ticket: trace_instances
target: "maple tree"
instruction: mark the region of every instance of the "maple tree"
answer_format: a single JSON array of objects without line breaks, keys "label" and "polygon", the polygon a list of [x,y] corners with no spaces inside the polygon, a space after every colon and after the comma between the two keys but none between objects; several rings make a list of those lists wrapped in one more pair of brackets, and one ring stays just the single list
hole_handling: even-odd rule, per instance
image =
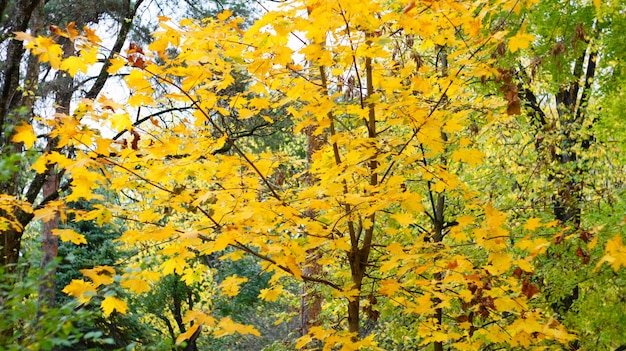
[{"label": "maple tree", "polygon": [[[132,43],[125,54],[112,54],[108,74],[122,74],[130,93],[123,101],[103,95],[78,101],[77,108],[44,120],[59,146],[75,150],[72,158],[53,151],[39,157],[32,167],[40,175],[52,164],[63,169],[72,186],[63,201],[90,200],[96,203],[91,210],[55,208],[72,214],[76,221],[123,221],[127,228],[117,241],[137,251],[125,266],[100,265],[81,271],[86,278],[74,280],[62,290],[85,304],[117,281],[131,294],[145,294],[157,280],[174,275],[187,285],[213,280],[212,270],[201,258],[213,255],[226,262],[252,256],[271,277],[259,296],[270,302],[287,293],[287,282],[305,282],[321,307],[294,346],[353,349],[408,343],[411,347],[432,344],[435,349],[478,349],[491,345],[556,347],[575,339],[558,321],[532,303],[540,288],[530,279],[534,269],[533,258],[544,253],[551,242],[532,233],[538,228],[556,225],[533,217],[518,227],[467,179],[486,154],[476,148],[476,118],[495,124],[520,111],[510,78],[494,67],[498,62],[490,53],[505,50],[515,52],[528,47],[534,36],[524,32],[509,33],[503,24],[533,2],[410,1],[353,3],[313,1],[286,5],[261,17],[244,31],[241,20],[224,11],[217,19],[172,21],[163,17],[154,41],[146,47]],[[93,64],[100,49],[107,53],[93,33],[69,30],[60,33],[82,50],[79,56],[63,56],[60,44],[24,33],[16,33],[40,59],[73,75]],[[260,152],[219,121],[256,119],[272,124],[282,117],[292,120],[295,134],[306,133],[309,153],[286,145],[271,152]],[[206,332],[218,337],[235,333],[259,335],[255,328],[212,314],[211,295],[206,295],[184,315],[185,330],[175,339],[179,344]],[[376,323],[393,315],[410,321],[411,337],[399,338]],[[109,289],[100,304],[104,314],[127,313],[128,304]],[[222,280],[214,292],[236,297],[247,278],[233,275]],[[473,83],[494,79],[504,84],[505,100],[484,95]],[[32,148],[35,130],[21,125],[13,139]],[[85,236],[70,228],[55,231],[64,242],[85,243]],[[622,249],[621,242],[612,240],[604,260],[617,266],[614,254]],[[173,113],[158,113],[163,106],[186,107]],[[117,194],[113,200],[96,191],[102,187]],[[35,211],[40,216],[51,211],[46,207]],[[525,234],[514,241],[513,232]],[[246,89],[231,89],[242,82]]]}]

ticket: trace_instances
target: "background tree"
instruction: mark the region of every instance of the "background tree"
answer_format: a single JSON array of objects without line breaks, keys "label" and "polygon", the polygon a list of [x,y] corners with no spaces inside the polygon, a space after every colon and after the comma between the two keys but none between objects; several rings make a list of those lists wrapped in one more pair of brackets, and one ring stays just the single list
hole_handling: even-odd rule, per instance
[{"label": "background tree", "polygon": [[[620,116],[612,113],[613,99],[623,67],[624,54],[613,46],[623,27],[622,5],[615,2],[571,3],[547,1],[537,5],[532,11],[522,11],[515,21],[507,22],[520,34],[509,39],[509,46],[525,35],[534,40],[507,52],[503,43],[495,53],[502,66],[498,86],[507,98],[510,112],[522,115],[500,121],[484,130],[483,141],[497,145],[491,154],[498,165],[492,169],[488,181],[489,195],[499,199],[502,208],[508,208],[511,214],[522,221],[532,217],[558,221],[557,230],[545,228],[536,234],[552,239],[554,244],[546,256],[537,261],[539,277],[531,278],[541,285],[542,296],[558,318],[571,328],[581,330],[581,339],[571,344],[572,348],[594,349],[600,340],[618,340],[601,334],[613,334],[614,328],[590,330],[590,325],[611,324],[612,314],[587,307],[599,299],[591,285],[602,286],[608,282],[593,268],[603,255],[602,248],[616,232],[603,224],[609,222],[620,206],[622,175],[615,170],[623,165],[621,131],[614,126]],[[605,288],[618,294],[624,289],[623,284],[610,283]],[[604,343],[607,349],[618,347],[622,342]],[[622,302],[611,298],[604,303],[616,306]],[[583,320],[593,320],[598,323],[579,323]]]}]

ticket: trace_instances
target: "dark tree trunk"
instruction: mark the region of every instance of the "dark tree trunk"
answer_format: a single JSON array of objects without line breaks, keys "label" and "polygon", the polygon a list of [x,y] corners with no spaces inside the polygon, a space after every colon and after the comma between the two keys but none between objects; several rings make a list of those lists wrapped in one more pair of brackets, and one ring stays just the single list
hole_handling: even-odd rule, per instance
[{"label": "dark tree trunk", "polygon": [[[11,138],[14,126],[20,122],[21,117],[14,112],[21,103],[22,97],[20,93],[20,66],[24,53],[23,43],[9,38],[4,65],[0,90],[0,155],[17,154],[23,150],[21,144],[12,143]],[[9,227],[2,232],[2,242],[1,263],[7,273],[13,273],[18,262],[24,226],[26,222],[22,222],[29,216],[17,208],[13,213],[0,212],[0,217],[16,220],[20,223],[20,227]],[[40,0],[33,0],[29,1],[16,1],[5,28],[5,32],[23,31],[27,29],[32,14],[36,7],[40,4]],[[19,172],[14,172],[9,178],[0,182],[0,194],[5,194],[17,197],[19,193]],[[3,1],[0,10],[4,11],[8,2]]]},{"label": "dark tree trunk", "polygon": [[[520,68],[520,86],[523,98],[540,136],[546,131],[559,134],[560,145],[543,145],[543,136],[537,139],[535,146],[537,153],[557,164],[558,168],[549,175],[549,180],[555,183],[556,194],[551,198],[554,218],[565,224],[570,224],[577,229],[581,224],[581,207],[583,200],[583,189],[584,179],[588,174],[588,170],[576,163],[579,157],[577,153],[578,145],[587,150],[594,139],[593,136],[580,137],[585,128],[591,128],[595,121],[584,121],[590,117],[587,111],[587,104],[591,96],[592,82],[596,69],[597,52],[592,49],[586,40],[587,47],[573,64],[572,72],[573,78],[570,82],[563,84],[554,98],[558,115],[559,123],[550,124],[533,91],[524,84],[528,77]],[[553,304],[553,308],[559,318],[569,311],[578,298],[580,288],[576,285],[569,294]],[[569,350],[579,350],[579,344],[577,340],[569,345]]]}]

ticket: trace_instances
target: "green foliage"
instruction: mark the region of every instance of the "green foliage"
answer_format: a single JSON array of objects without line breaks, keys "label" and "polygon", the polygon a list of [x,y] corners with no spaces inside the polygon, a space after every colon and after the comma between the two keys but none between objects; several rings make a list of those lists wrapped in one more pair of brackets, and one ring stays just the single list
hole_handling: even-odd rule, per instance
[{"label": "green foliage", "polygon": [[[92,221],[86,221],[74,222],[71,215],[69,227],[87,237],[87,244],[78,246],[68,242],[61,243],[59,247],[60,262],[56,272],[57,290],[56,303],[72,303],[76,304],[75,299],[60,291],[74,279],[82,278],[81,269],[88,269],[104,264],[114,266],[130,255],[113,240],[119,236],[119,229],[111,223],[101,226]],[[134,342],[148,347],[152,345],[153,332],[145,322],[141,320],[142,312],[138,311],[124,315],[115,313],[105,318],[98,306],[97,299],[74,309],[90,316],[76,321],[75,328],[84,335],[73,347],[88,350],[117,350]],[[74,209],[88,209],[92,205],[82,202],[71,204]],[[121,290],[115,293],[120,294]]]},{"label": "green foliage", "polygon": [[[547,269],[546,280],[551,281],[554,286],[566,288],[576,284],[579,288],[579,295],[572,307],[564,316],[565,324],[577,331],[580,338],[580,345],[582,350],[613,350],[622,345],[626,345],[626,314],[623,307],[626,303],[626,271],[622,270],[616,272],[609,266],[597,266],[598,262],[602,256],[606,241],[617,234],[626,239],[626,224],[624,214],[626,210],[626,194],[622,191],[614,195],[618,198],[612,205],[607,204],[594,208],[589,208],[584,225],[589,228],[593,228],[589,234],[589,238],[579,234],[563,245],[570,246],[563,250],[563,256],[568,255],[572,269],[564,274],[563,266],[569,264],[563,260],[555,260]],[[557,294],[552,300],[558,299],[561,288],[556,288]],[[589,257],[589,262],[585,264],[585,255]],[[579,248],[586,254],[581,256]],[[559,266],[559,261],[564,264]]]},{"label": "green foliage", "polygon": [[14,174],[20,170],[19,166],[21,161],[22,156],[18,154],[4,154],[0,156],[0,181],[5,182],[9,181]]},{"label": "green foliage", "polygon": [[[27,265],[19,265],[15,274],[7,274],[4,269],[0,270],[0,303],[0,344],[3,350],[12,351],[25,350],[43,350],[74,349],[85,340],[89,340],[104,344],[111,343],[110,339],[103,338],[97,334],[85,334],[76,326],[83,323],[89,324],[93,319],[93,314],[86,310],[77,308],[76,302],[70,301],[51,308],[42,309],[37,297],[40,282],[38,277],[45,276],[45,270],[34,268]],[[46,267],[47,271],[53,267]]]}]

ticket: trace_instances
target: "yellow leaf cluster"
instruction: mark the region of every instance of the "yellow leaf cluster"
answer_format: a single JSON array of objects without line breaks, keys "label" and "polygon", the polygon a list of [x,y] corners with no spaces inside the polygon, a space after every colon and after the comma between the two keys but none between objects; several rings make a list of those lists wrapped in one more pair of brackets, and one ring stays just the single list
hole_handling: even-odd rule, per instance
[{"label": "yellow leaf cluster", "polygon": [[71,242],[77,245],[83,244],[87,244],[87,241],[84,235],[80,234],[75,231],[71,229],[53,229],[51,234],[59,236],[62,241],[65,242]]},{"label": "yellow leaf cluster", "polygon": [[230,296],[236,296],[239,292],[241,284],[248,281],[248,278],[243,277],[239,277],[235,275],[228,277],[224,279],[220,285],[221,290],[223,295]]},{"label": "yellow leaf cluster", "polygon": [[609,264],[614,270],[616,273],[622,266],[626,267],[626,247],[624,246],[621,234],[616,234],[613,238],[608,240],[605,249],[605,255],[601,258],[596,267],[597,270],[600,267],[605,263]]}]

